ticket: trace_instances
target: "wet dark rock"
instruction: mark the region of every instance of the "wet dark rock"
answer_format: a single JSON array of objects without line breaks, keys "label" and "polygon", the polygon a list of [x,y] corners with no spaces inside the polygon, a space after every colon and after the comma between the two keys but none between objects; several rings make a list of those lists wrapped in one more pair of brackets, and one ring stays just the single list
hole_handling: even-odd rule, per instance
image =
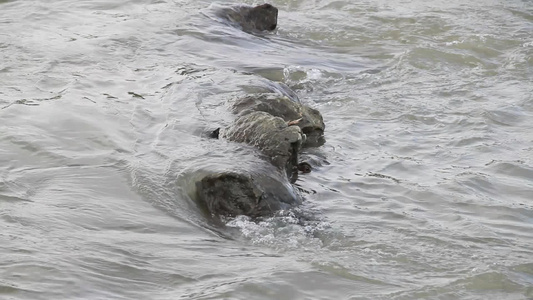
[{"label": "wet dark rock", "polygon": [[219,172],[207,175],[196,183],[196,193],[197,201],[211,216],[229,216],[246,215],[252,217],[257,217],[271,215],[277,211],[290,208],[301,203],[301,197],[294,189],[285,176],[277,171],[264,166],[259,167],[255,165],[256,168],[246,170]]},{"label": "wet dark rock", "polygon": [[274,94],[260,94],[245,97],[236,101],[233,106],[233,112],[242,116],[253,112],[260,111],[265,112],[273,116],[279,117],[289,124],[291,122],[298,126],[305,135],[302,147],[317,147],[323,145],[325,142],[324,134],[325,126],[323,119],[319,111],[292,100],[285,96],[281,96]]},{"label": "wet dark rock", "polygon": [[218,128],[212,131],[213,132],[208,133],[208,137],[218,139],[220,134],[220,128]]},{"label": "wet dark rock", "polygon": [[312,170],[312,166],[307,162],[300,162],[297,167],[298,170],[303,173],[310,173]]},{"label": "wet dark rock", "polygon": [[226,170],[209,174],[196,181],[196,196],[198,201],[211,215],[226,216],[247,215],[253,217],[270,215],[278,210],[290,208],[301,203],[301,196],[295,192],[292,185],[297,179],[298,173],[308,173],[312,171],[312,165],[307,162],[299,162],[298,158],[302,147],[321,146],[324,142],[323,134],[325,127],[321,114],[316,110],[278,94],[257,94],[238,99],[231,108],[238,118],[230,125],[212,132],[210,136],[249,145],[256,149],[262,154],[259,162],[243,164],[247,167],[236,170],[233,166]]},{"label": "wet dark rock", "polygon": [[290,175],[297,165],[298,154],[305,137],[298,126],[290,126],[281,118],[262,111],[256,111],[242,115],[230,126],[221,130],[220,137],[231,141],[245,143],[253,146],[269,159],[272,164],[281,170],[286,170]]},{"label": "wet dark rock", "polygon": [[270,4],[263,4],[255,7],[249,6],[239,6],[221,9],[218,13],[219,16],[231,22],[239,25],[243,30],[248,32],[255,31],[272,31],[276,29],[277,23],[278,9]]}]

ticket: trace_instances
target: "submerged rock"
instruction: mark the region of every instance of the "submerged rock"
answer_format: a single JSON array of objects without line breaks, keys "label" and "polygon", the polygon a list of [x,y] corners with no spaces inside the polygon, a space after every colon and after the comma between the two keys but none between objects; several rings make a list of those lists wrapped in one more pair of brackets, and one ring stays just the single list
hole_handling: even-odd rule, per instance
[{"label": "submerged rock", "polygon": [[217,14],[221,17],[233,23],[240,25],[244,31],[272,31],[276,29],[277,23],[278,9],[270,4],[263,4],[255,7],[247,6],[239,6],[221,9]]}]

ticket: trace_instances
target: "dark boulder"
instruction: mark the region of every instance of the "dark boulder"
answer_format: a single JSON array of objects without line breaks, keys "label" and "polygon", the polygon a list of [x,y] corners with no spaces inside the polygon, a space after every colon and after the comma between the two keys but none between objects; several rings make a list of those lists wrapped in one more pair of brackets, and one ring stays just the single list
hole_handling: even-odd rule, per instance
[{"label": "dark boulder", "polygon": [[231,125],[214,131],[211,136],[249,145],[256,149],[262,155],[255,161],[237,162],[224,170],[202,175],[196,182],[196,195],[197,201],[209,214],[217,216],[226,216],[247,215],[253,217],[270,215],[279,210],[287,209],[302,202],[301,196],[294,189],[291,183],[295,182],[299,172],[304,173],[311,172],[312,168],[308,162],[298,162],[299,154],[303,146],[307,147],[318,146],[324,143],[323,133],[325,128],[322,116],[318,111],[286,97],[275,94],[259,94],[238,99],[232,106],[233,113],[237,114],[237,118]]},{"label": "dark boulder", "polygon": [[239,6],[221,9],[218,13],[218,15],[232,23],[237,24],[245,31],[249,32],[252,31],[272,31],[276,29],[277,25],[278,9],[270,4],[263,4],[255,7],[247,6]]},{"label": "dark boulder", "polygon": [[280,210],[287,209],[300,204],[302,200],[300,196],[288,181],[284,174],[280,174],[278,170],[274,169],[270,166],[264,165],[269,163],[263,160],[263,165],[259,166],[256,164],[253,168],[242,170],[227,170],[223,172],[216,172],[205,176],[196,182],[196,200],[203,209],[209,214],[213,216],[226,216],[233,217],[239,215],[246,215],[252,217],[257,217],[271,215]]},{"label": "dark boulder", "polygon": [[259,111],[264,112],[282,119],[289,124],[293,124],[299,127],[305,136],[302,147],[317,147],[323,145],[325,142],[324,134],[325,126],[323,119],[319,111],[292,100],[285,96],[280,96],[276,94],[259,94],[245,97],[238,100],[234,103],[233,108],[234,113],[243,116],[247,114]]},{"label": "dark boulder", "polygon": [[285,170],[290,175],[294,171],[298,164],[298,154],[305,137],[298,126],[290,126],[281,118],[262,111],[255,111],[243,115],[236,119],[234,123],[230,126],[221,130],[220,137],[231,141],[245,143],[255,147],[276,167],[281,170]]}]

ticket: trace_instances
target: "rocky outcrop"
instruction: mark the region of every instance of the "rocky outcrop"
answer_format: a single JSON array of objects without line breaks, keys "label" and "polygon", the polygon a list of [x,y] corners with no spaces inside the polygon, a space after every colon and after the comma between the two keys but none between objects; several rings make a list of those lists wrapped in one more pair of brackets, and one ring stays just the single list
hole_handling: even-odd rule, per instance
[{"label": "rocky outcrop", "polygon": [[274,116],[262,111],[256,111],[240,117],[230,126],[222,130],[220,137],[224,138],[231,141],[247,143],[259,149],[262,154],[269,159],[272,164],[281,170],[285,170],[289,174],[297,165],[298,153],[305,138],[298,126],[289,126],[282,118]]},{"label": "rocky outcrop", "polygon": [[235,167],[229,166],[226,170],[218,172],[213,172],[204,176],[196,182],[196,201],[203,210],[208,214],[215,217],[222,216],[226,216],[233,217],[239,215],[246,215],[252,217],[257,217],[271,215],[277,211],[290,208],[301,203],[302,197],[294,187],[289,183],[285,174],[280,173],[279,170],[266,161],[259,160],[242,167]]},{"label": "rocky outcrop", "polygon": [[[244,215],[255,217],[270,215],[279,210],[288,208],[302,203],[302,197],[293,186],[299,172],[306,173],[312,171],[309,163],[299,161],[300,152],[306,147],[317,147],[324,144],[324,132],[325,126],[321,114],[316,110],[300,103],[298,99],[271,93],[245,96],[233,102],[231,109],[237,118],[228,126],[215,130],[210,136],[248,145],[257,151],[257,160],[241,162],[237,161],[233,164],[228,165],[222,170],[196,172],[194,197],[199,205],[211,216],[231,216]],[[254,7],[244,6],[225,8],[219,11],[219,15],[232,23],[237,24],[245,31],[271,31],[276,28],[278,10],[269,3]],[[285,95],[295,94],[291,91]]]},{"label": "rocky outcrop", "polygon": [[[269,215],[280,209],[286,209],[301,203],[302,199],[291,184],[296,180],[298,172],[306,173],[312,171],[308,163],[298,161],[299,154],[303,147],[310,147],[324,144],[323,134],[325,127],[322,117],[318,111],[294,101],[286,97],[275,94],[261,94],[249,96],[236,100],[232,106],[232,110],[237,116],[236,120],[229,126],[216,130],[216,137],[239,143],[244,143],[254,147],[262,155],[259,161],[237,171],[230,168],[226,171],[213,173],[202,178],[196,183],[198,200],[211,215],[235,216],[241,214],[255,217]],[[310,133],[310,140],[305,132]]]},{"label": "rocky outcrop", "polygon": [[234,113],[242,116],[251,113],[261,111],[280,118],[289,124],[298,126],[305,137],[302,143],[302,147],[317,147],[325,144],[324,133],[325,125],[322,117],[319,111],[304,105],[285,96],[280,96],[276,94],[260,94],[258,95],[248,96],[238,100],[234,103],[233,108]]}]

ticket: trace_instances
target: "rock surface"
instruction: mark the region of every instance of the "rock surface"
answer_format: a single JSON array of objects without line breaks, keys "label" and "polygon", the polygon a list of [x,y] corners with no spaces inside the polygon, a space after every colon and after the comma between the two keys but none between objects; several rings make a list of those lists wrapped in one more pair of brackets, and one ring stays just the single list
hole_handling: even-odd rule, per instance
[{"label": "rock surface", "polygon": [[268,162],[264,161],[262,165],[254,165],[254,167],[246,170],[232,170],[210,174],[196,182],[197,198],[197,202],[210,214],[214,216],[228,216],[233,217],[239,215],[246,215],[252,217],[257,217],[271,215],[277,211],[290,208],[301,203],[302,199],[287,180],[284,174],[280,174],[276,169],[273,170],[267,166]]},{"label": "rock surface", "polygon": [[[195,190],[191,195],[206,212],[213,216],[230,216],[245,215],[253,217],[267,216],[283,209],[287,209],[302,202],[302,197],[292,185],[297,179],[298,172],[307,173],[313,169],[308,162],[299,163],[298,158],[302,147],[316,147],[324,144],[324,132],[325,126],[321,114],[316,110],[291,99],[286,95],[297,97],[290,89],[283,84],[279,84],[283,95],[273,93],[252,95],[236,100],[232,106],[232,111],[237,117],[229,126],[215,130],[208,136],[248,145],[254,148],[259,154],[256,160],[225,164],[223,170],[210,167],[205,170],[196,169],[193,176]],[[254,7],[242,6],[220,9],[216,15],[240,27],[246,32],[271,31],[277,27],[278,9],[268,3]]]},{"label": "rock surface", "polygon": [[306,137],[303,142],[302,147],[318,147],[325,143],[324,135],[325,125],[322,117],[319,111],[292,100],[285,96],[280,96],[276,94],[259,94],[245,97],[236,101],[233,106],[234,113],[242,116],[253,112],[260,111],[265,112],[273,116],[280,117],[287,123],[292,122],[299,127]]},{"label": "rock surface", "polygon": [[230,126],[221,131],[220,137],[232,141],[246,143],[257,148],[264,155],[269,159],[272,164],[281,170],[285,170],[290,174],[297,165],[298,153],[304,140],[301,130],[298,126],[288,126],[283,119],[262,111],[255,111],[241,116]]},{"label": "rock surface", "polygon": [[269,215],[280,209],[287,209],[302,202],[301,195],[295,192],[291,183],[295,182],[298,172],[307,173],[311,171],[311,165],[305,162],[299,163],[298,158],[302,147],[314,147],[324,144],[323,134],[325,127],[322,116],[318,111],[286,97],[275,94],[257,94],[238,99],[232,106],[232,110],[237,116],[236,120],[230,125],[225,128],[215,130],[212,135],[229,141],[247,144],[258,150],[261,154],[259,161],[245,164],[245,168],[237,169],[233,166],[224,171],[215,172],[204,176],[196,182],[196,194],[198,202],[212,215],[236,216],[241,214],[256,217]]},{"label": "rock surface", "polygon": [[249,6],[239,6],[221,9],[217,15],[231,22],[239,25],[243,30],[248,32],[255,31],[272,31],[276,29],[277,23],[278,9],[270,4],[263,4],[255,7]]}]

